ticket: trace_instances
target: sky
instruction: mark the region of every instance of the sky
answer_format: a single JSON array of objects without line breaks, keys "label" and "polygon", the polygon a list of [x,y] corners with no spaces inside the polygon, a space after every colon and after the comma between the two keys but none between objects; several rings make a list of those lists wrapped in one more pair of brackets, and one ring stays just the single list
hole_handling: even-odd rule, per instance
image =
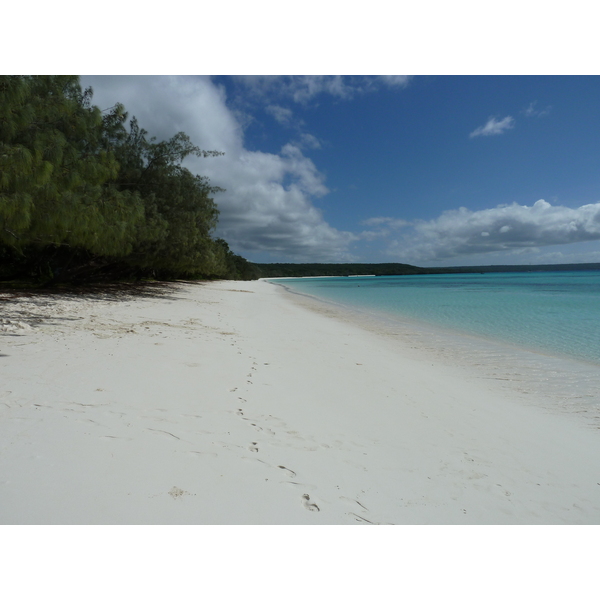
[{"label": "sky", "polygon": [[225,156],[187,160],[184,165],[227,191],[214,195],[221,214],[217,235],[226,239],[235,252],[255,262],[403,262],[423,266],[600,262],[599,78],[596,21],[588,3],[572,0],[568,9],[536,0],[505,0],[502,7],[465,0],[392,5],[382,0],[371,1],[367,10],[339,10],[339,3],[308,0],[300,7],[263,0],[254,3],[222,2],[198,6],[182,2],[141,11],[137,2],[108,0],[100,9],[62,0],[31,12],[30,5],[13,3],[5,9],[5,21],[13,24],[0,38],[4,74],[82,73],[82,85],[94,87],[94,102],[104,109],[119,101],[151,135],[163,140],[182,130],[202,149],[223,151]]},{"label": "sky", "polygon": [[221,76],[105,76],[81,76],[82,86],[94,88],[93,103],[105,110],[119,101],[147,132],[161,141],[183,130],[199,148],[225,152],[222,157],[188,158],[184,165],[227,191],[214,195],[221,216],[216,234],[228,242],[233,251],[254,262],[398,262],[427,266],[600,262],[600,76],[369,75]]}]

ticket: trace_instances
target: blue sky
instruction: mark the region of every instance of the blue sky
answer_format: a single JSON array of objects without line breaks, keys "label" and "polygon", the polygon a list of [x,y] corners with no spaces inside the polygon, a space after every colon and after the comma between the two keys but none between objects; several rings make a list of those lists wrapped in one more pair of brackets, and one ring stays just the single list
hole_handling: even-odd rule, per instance
[{"label": "blue sky", "polygon": [[600,262],[600,78],[596,76],[425,76],[82,76],[82,84],[94,88],[94,103],[104,108],[120,101],[150,134],[162,139],[183,130],[203,149],[225,151],[225,157],[188,160],[187,168],[205,175],[227,191],[214,197],[222,213],[217,234],[228,241],[233,250],[255,262],[404,262],[423,266]]}]

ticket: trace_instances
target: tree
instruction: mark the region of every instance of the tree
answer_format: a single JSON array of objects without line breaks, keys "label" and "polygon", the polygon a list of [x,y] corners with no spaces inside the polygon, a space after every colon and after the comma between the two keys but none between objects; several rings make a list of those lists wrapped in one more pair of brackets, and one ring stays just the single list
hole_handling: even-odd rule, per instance
[{"label": "tree", "polygon": [[200,150],[182,131],[166,141],[151,140],[133,117],[126,129],[127,113],[120,103],[103,113],[91,104],[92,89],[82,90],[76,76],[0,76],[0,277],[34,276],[51,283],[93,277],[153,276],[166,277],[239,277],[246,261],[232,254],[226,243],[212,238],[218,219],[218,211],[212,196],[223,189],[211,185],[207,178],[192,173],[181,164],[187,156],[216,157],[222,152]]},{"label": "tree", "polygon": [[218,211],[211,195],[224,190],[210,184],[207,178],[193,174],[180,164],[187,156],[194,155],[203,157],[220,156],[222,152],[201,150],[193,145],[186,134],[179,133],[169,140],[156,143],[155,138],[147,139],[147,132],[139,127],[134,117],[130,124],[130,132],[114,147],[121,169],[115,183],[118,190],[138,194],[143,200],[146,213],[147,235],[141,236],[127,260],[131,264],[156,270],[171,271],[179,275],[206,274],[216,274],[219,270],[214,253],[214,242],[211,237],[218,221]]},{"label": "tree", "polygon": [[130,247],[132,230],[144,217],[143,205],[130,194],[121,194],[104,184],[117,176],[119,166],[113,152],[103,144],[103,120],[99,109],[90,105],[91,90],[81,91],[77,76],[14,76],[0,78],[0,241],[21,255],[37,253],[40,258],[48,255],[48,251],[68,248],[85,249],[93,253],[113,256],[125,253]]}]

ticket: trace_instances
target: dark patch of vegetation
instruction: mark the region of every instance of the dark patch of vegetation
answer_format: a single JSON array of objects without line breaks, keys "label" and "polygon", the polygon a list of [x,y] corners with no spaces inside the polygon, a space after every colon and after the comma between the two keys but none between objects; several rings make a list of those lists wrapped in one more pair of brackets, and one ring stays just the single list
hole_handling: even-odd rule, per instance
[{"label": "dark patch of vegetation", "polygon": [[297,264],[285,263],[275,263],[271,264],[258,264],[254,265],[260,270],[261,277],[292,277],[315,276],[346,276],[369,275],[396,275],[415,274],[421,272],[420,268],[405,264],[397,263],[368,264],[352,263],[327,264],[319,263],[301,263]]},{"label": "dark patch of vegetation", "polygon": [[62,283],[81,284],[97,281],[136,280],[149,277],[164,280],[176,278],[201,279],[211,278],[240,279],[251,278],[256,269],[244,259],[232,253],[225,241],[213,237],[218,218],[218,210],[212,196],[222,190],[211,185],[207,178],[193,174],[180,163],[188,156],[217,157],[221,152],[201,150],[193,144],[185,133],[179,133],[169,140],[157,142],[132,119],[126,129],[127,114],[120,103],[103,113],[91,103],[92,89],[82,90],[77,76],[0,76],[0,281],[18,280],[51,287]]},{"label": "dark patch of vegetation", "polygon": [[558,264],[536,265],[492,265],[484,266],[460,267],[420,268],[421,272],[425,274],[440,274],[463,273],[484,273],[507,272],[532,272],[579,271],[600,270],[600,263],[581,263],[579,264]]},{"label": "dark patch of vegetation", "polygon": [[498,265],[486,266],[425,268],[399,263],[364,264],[356,263],[334,264],[310,263],[299,264],[283,263],[274,263],[270,264],[258,264],[252,265],[259,270],[261,278],[278,277],[359,276],[386,276],[465,273],[519,272],[552,271],[600,270],[600,263],[572,264],[546,265]]}]

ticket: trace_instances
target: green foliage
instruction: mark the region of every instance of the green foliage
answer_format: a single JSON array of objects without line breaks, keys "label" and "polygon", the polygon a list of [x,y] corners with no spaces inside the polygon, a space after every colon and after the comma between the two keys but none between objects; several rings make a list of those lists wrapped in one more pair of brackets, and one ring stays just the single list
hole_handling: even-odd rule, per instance
[{"label": "green foliage", "polygon": [[140,237],[128,261],[138,266],[160,270],[172,270],[181,275],[198,273],[215,274],[214,242],[210,237],[217,223],[218,211],[210,195],[221,190],[210,186],[206,178],[193,174],[180,164],[188,155],[205,156],[217,156],[222,153],[203,151],[194,146],[185,134],[179,133],[168,141],[155,143],[153,138],[147,141],[147,132],[139,127],[134,117],[131,122],[129,134],[116,143],[114,147],[121,169],[115,183],[117,189],[138,195],[143,199],[147,217],[146,230]]},{"label": "green foliage", "polygon": [[130,251],[132,228],[143,219],[144,213],[141,203],[129,194],[118,194],[104,184],[117,175],[118,166],[113,153],[102,146],[102,117],[98,108],[89,106],[90,90],[82,93],[76,77],[0,77],[0,217],[0,242],[21,251],[29,247],[63,246],[87,249],[95,253],[115,256]]},{"label": "green foliage", "polygon": [[77,76],[1,76],[0,81],[0,277],[32,277],[50,282],[74,280],[100,276],[105,278],[155,275],[163,277],[239,277],[243,266],[221,242],[211,238],[219,215],[211,195],[222,190],[210,185],[207,178],[195,175],[180,164],[189,155],[205,157],[220,156],[220,152],[199,150],[183,132],[166,141],[156,142],[131,118],[129,131],[124,127],[128,116],[120,103],[104,113],[91,104],[92,89],[82,91]]},{"label": "green foliage", "polygon": [[229,278],[239,280],[255,280],[262,276],[260,271],[257,266],[240,256],[233,253],[230,249],[226,241],[222,239],[216,239],[216,245],[220,248],[219,253],[222,267],[225,272],[229,274]]}]

